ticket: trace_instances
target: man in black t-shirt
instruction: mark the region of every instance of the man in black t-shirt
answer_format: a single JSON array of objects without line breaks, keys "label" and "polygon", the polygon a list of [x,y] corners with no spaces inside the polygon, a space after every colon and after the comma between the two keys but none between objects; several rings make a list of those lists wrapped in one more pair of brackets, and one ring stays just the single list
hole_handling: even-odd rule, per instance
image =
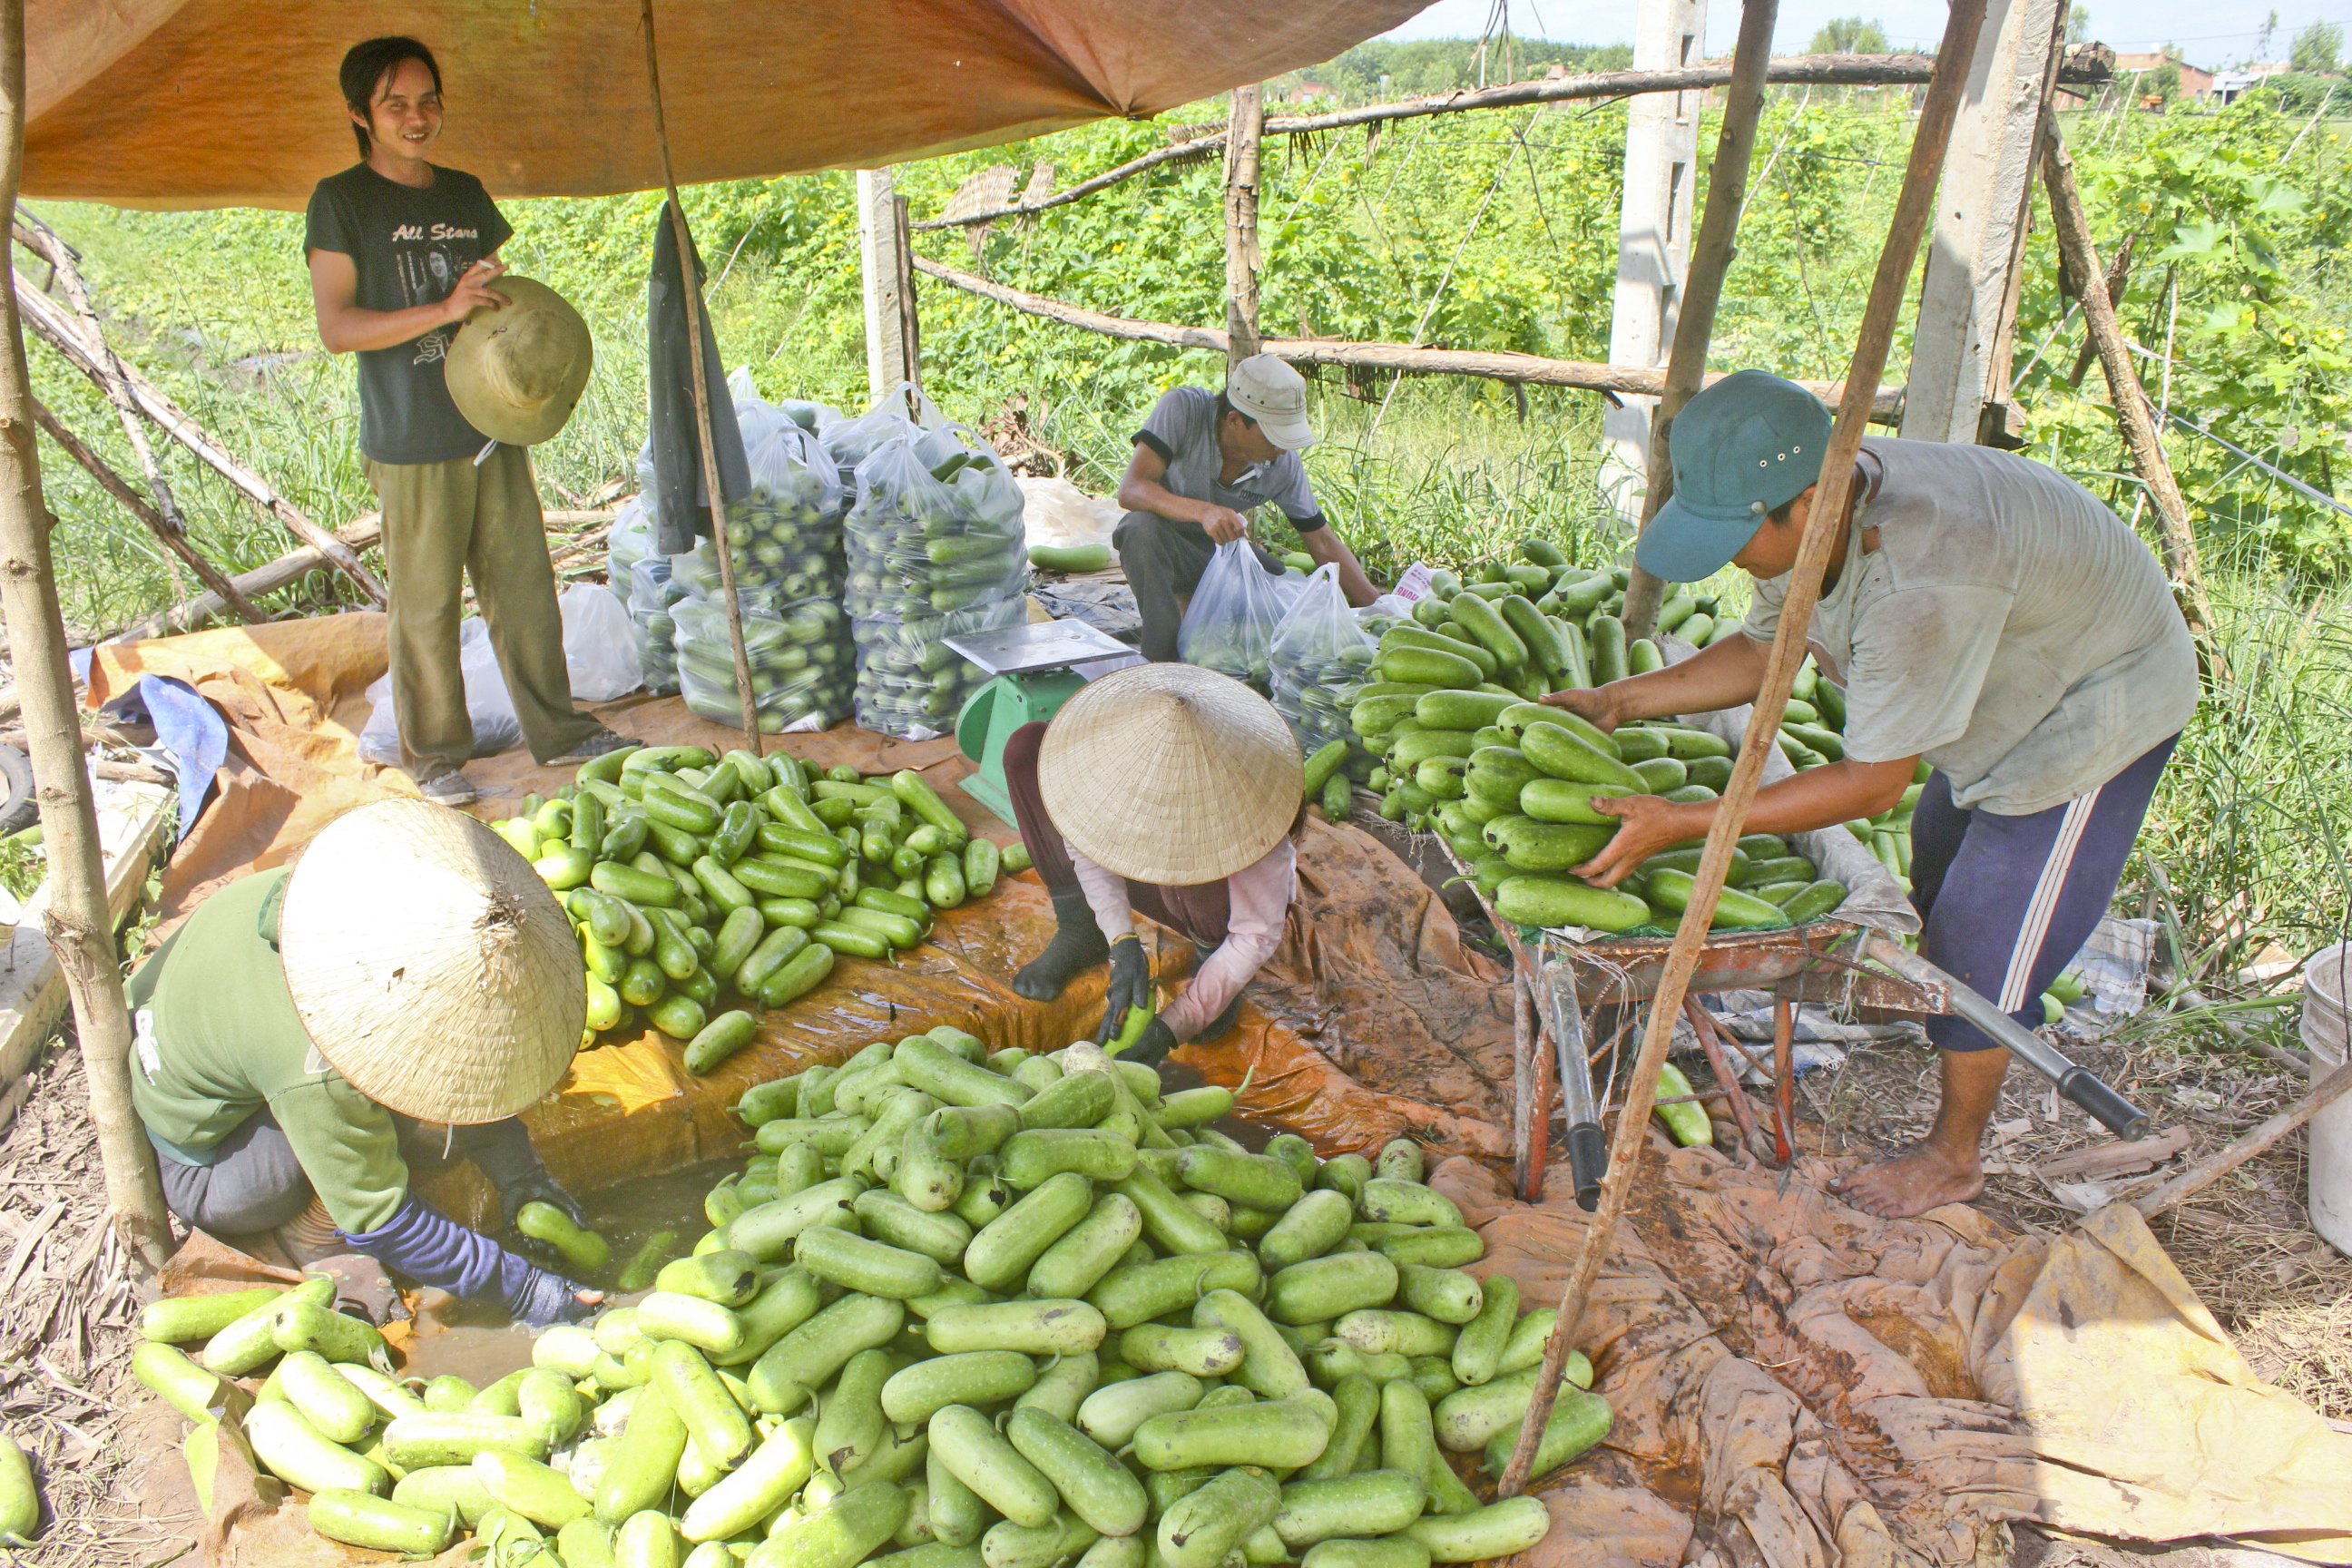
[{"label": "man in black t-shirt", "polygon": [[340,78],[363,161],[320,183],[309,206],[306,245],[321,339],[331,352],[358,353],[365,468],[380,500],[390,595],[389,660],[404,763],[428,800],[458,806],[477,798],[461,768],[475,750],[459,659],[463,580],[468,573],[526,742],[541,763],[582,762],[627,742],[572,705],[554,582],[534,476],[526,448],[491,442],[460,415],[445,384],[444,360],[457,327],[476,309],[507,302],[491,286],[504,268],[497,254],[512,231],[476,177],[425,162],[442,124],[440,75],[429,49],[415,39],[385,37],[357,45],[345,56]]}]

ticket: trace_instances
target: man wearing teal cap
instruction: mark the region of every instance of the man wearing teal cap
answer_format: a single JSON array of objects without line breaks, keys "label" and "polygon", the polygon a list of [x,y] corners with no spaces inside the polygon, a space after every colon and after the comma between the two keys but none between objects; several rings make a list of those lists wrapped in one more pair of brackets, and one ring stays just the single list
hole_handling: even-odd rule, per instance
[{"label": "man wearing teal cap", "polygon": [[[1865,437],[1807,636],[1817,666],[1846,695],[1845,758],[1761,787],[1746,822],[1751,832],[1786,833],[1827,827],[1895,807],[1924,759],[1932,770],[1913,814],[1912,898],[1924,921],[1921,952],[2029,1026],[2039,1020],[2038,1000],[2105,914],[2163,767],[2199,697],[2194,646],[2162,571],[2134,530],[2089,492],[2045,465],[1985,447]],[[1732,563],[1758,580],[1743,630],[1661,670],[1545,699],[1608,729],[1636,719],[1715,710],[1750,702],[1759,691],[1832,431],[1832,413],[1801,386],[1760,371],[1740,371],[1689,402],[1671,432],[1675,489],[1639,541],[1639,564],[1667,581],[1697,582]],[[1919,1144],[1836,1184],[1855,1206],[1887,1217],[1910,1216],[1981,1191],[1980,1142],[2006,1071],[2007,1051],[1957,1016],[1930,1016],[1927,1033],[1941,1053],[1942,1099],[1935,1126]],[[1706,834],[1716,806],[1636,796],[1593,805],[1623,819],[1616,837],[1580,874],[1612,887],[1658,849]]]}]

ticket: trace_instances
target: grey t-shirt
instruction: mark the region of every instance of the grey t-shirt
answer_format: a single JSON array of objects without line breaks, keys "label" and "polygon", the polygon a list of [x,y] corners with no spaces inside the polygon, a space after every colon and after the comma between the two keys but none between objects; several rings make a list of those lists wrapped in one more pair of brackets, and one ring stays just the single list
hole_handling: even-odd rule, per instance
[{"label": "grey t-shirt", "polygon": [[[1863,468],[1878,481],[1858,513],[1843,574],[1812,615],[1808,637],[1820,667],[1847,692],[1846,755],[1862,763],[1921,755],[1949,778],[1957,805],[2029,816],[2093,790],[2188,722],[2199,698],[2193,643],[2158,561],[2132,529],[2088,491],[2049,467],[1992,447],[1874,437],[1864,441]],[[1789,580],[1761,583],[1743,629],[1760,641],[1773,637]],[[1880,547],[1865,553],[1860,541],[1865,527],[1877,530]]]},{"label": "grey t-shirt", "polygon": [[[392,311],[446,300],[473,263],[498,251],[513,232],[478,181],[468,174],[435,166],[435,184],[423,189],[402,184],[361,163],[319,183],[308,209],[306,247],[349,255],[357,272],[356,305],[369,310]],[[488,440],[459,414],[446,389],[444,361],[455,330],[445,324],[404,345],[358,353],[362,452],[380,464],[422,464],[474,457]]]},{"label": "grey t-shirt", "polygon": [[1277,505],[1300,533],[1325,526],[1298,453],[1286,450],[1272,461],[1250,465],[1228,486],[1221,479],[1224,458],[1217,438],[1217,395],[1204,389],[1185,386],[1164,394],[1133,439],[1152,448],[1169,465],[1160,483],[1177,495],[1245,513],[1268,503]]}]

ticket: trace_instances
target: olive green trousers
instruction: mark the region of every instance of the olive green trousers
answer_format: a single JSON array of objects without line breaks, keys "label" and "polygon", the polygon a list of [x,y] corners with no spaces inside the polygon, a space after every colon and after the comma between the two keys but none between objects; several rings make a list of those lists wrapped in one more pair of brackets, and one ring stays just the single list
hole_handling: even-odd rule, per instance
[{"label": "olive green trousers", "polygon": [[528,449],[499,443],[478,466],[468,458],[428,464],[365,464],[383,513],[382,534],[388,578],[390,669],[404,767],[420,784],[461,768],[476,751],[459,658],[464,581],[468,574],[526,742],[542,763],[565,752],[601,726],[593,716],[573,709],[562,645],[562,629],[540,500]]}]

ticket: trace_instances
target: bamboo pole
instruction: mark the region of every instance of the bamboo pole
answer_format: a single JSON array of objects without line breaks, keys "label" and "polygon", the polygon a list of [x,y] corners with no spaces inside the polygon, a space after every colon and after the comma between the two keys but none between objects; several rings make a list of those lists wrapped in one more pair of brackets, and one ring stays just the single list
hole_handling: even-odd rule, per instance
[{"label": "bamboo pole", "polygon": [[[127,1251],[150,1268],[160,1268],[170,1250],[171,1230],[153,1154],[130,1099],[131,1023],[114,936],[92,792],[82,755],[81,734],[49,543],[51,525],[43,499],[28,368],[13,291],[0,310],[5,321],[5,343],[0,345],[0,614],[5,616],[49,865],[50,902],[45,922],[67,984],[101,1159],[109,1214]],[[13,214],[23,165],[26,79],[24,0],[0,0],[0,202]]]},{"label": "bamboo pole", "polygon": [[221,607],[231,609],[247,624],[259,624],[268,618],[228,577],[194,550],[183,523],[148,502],[93,449],[89,447],[48,408],[36,401],[31,411],[42,429],[101,486],[109,494],[147,527],[167,549],[187,563],[210,590]]},{"label": "bamboo pole", "polygon": [[[1645,497],[1641,525],[1644,530],[1673,490],[1670,431],[1675,418],[1701,386],[1726,276],[1737,254],[1737,238],[1765,92],[1765,77],[1779,0],[1745,0],[1706,201],[1682,289],[1664,391],[1653,414]],[[1629,638],[1649,636],[1664,594],[1663,581],[1636,564],[1632,571],[1622,615]]]},{"label": "bamboo pole", "polygon": [[693,401],[742,721],[750,748],[755,755],[764,754],[764,744],[744,638],[721,481],[713,434],[702,333],[702,299],[690,234],[675,178],[663,110],[652,0],[642,0],[641,15],[655,132],[667,195],[667,214],[679,255],[688,336],[689,340]]},{"label": "bamboo pole", "polygon": [[2185,501],[2165,455],[2146,390],[2136,371],[2116,314],[2070,158],[2052,124],[2045,122],[2043,173],[2062,253],[2081,283],[2081,300],[2128,451],[2158,513],[2164,561],[2184,615],[2212,673],[2224,679],[2227,672],[2213,631],[2215,620]]},{"label": "bamboo pole", "polygon": [[2352,1089],[2352,1062],[2346,1063],[2321,1079],[2305,1097],[2250,1130],[2225,1147],[2203,1158],[2138,1199],[2135,1205],[2143,1217],[2150,1218],[2181,1202],[2273,1145]]},{"label": "bamboo pole", "polygon": [[[1517,108],[1647,94],[1699,91],[1728,86],[1734,76],[1729,63],[1708,63],[1699,67],[1589,73],[1359,107],[1321,115],[1281,117],[1265,121],[1264,135],[1300,136],[1361,124],[1377,129],[1389,121],[1457,112]],[[1223,147],[1226,132],[1215,132],[1154,150],[1047,197],[913,225],[917,230],[950,229],[1010,217],[1024,217],[1081,200],[1158,166],[1208,156]],[[1930,80],[1933,58],[1915,54],[1877,56],[1831,55],[1788,57],[1769,61],[1766,79],[1774,85],[1863,86],[1912,85]],[[2095,85],[2112,80],[2112,54],[2101,45],[2079,46],[2060,68],[2060,81]]]},{"label": "bamboo pole", "polygon": [[1228,367],[1260,353],[1259,273],[1263,258],[1259,241],[1258,215],[1261,141],[1265,120],[1262,84],[1255,83],[1234,89],[1226,146],[1223,201],[1227,302]]},{"label": "bamboo pole", "polygon": [[[382,584],[349,547],[306,515],[271,484],[232,455],[226,447],[130,364],[121,363],[122,378],[141,411],[168,436],[180,442],[301,541],[322,552],[329,562],[351,579],[377,608],[388,607],[388,595]],[[103,389],[100,369],[60,308],[22,277],[16,277],[12,294],[22,322],[28,324],[73,365]]]},{"label": "bamboo pole", "polygon": [[[121,363],[106,338],[101,319],[77,266],[75,253],[38,216],[20,210],[12,227],[16,241],[49,263],[54,280],[63,287],[99,371],[101,387],[116,414],[154,500],[152,508],[131,508],[173,552],[196,570],[201,579],[216,589],[228,580],[194,553],[182,512],[123,377]],[[169,573],[175,597],[186,592],[175,569]],[[93,477],[121,499],[106,475],[92,468]],[[241,603],[240,611],[249,621],[259,619],[258,612]],[[75,452],[77,460],[90,468],[81,452]]]},{"label": "bamboo pole", "polygon": [[[1269,337],[1260,341],[1259,350],[1295,363],[1359,366],[1402,373],[1466,374],[1488,379],[1623,394],[1661,394],[1668,373],[1661,369],[1556,360],[1517,353],[1431,349],[1404,344]],[[1017,289],[919,256],[912,259],[915,269],[959,289],[1029,313],[1105,336],[1229,353],[1230,336],[1223,328],[1198,327],[1117,317]],[[1900,420],[1902,395],[1900,388],[1875,396],[1870,416],[1873,423],[1890,426]],[[1801,385],[1831,403],[1842,399],[1843,383],[1801,382]]]},{"label": "bamboo pole", "polygon": [[1728,872],[1730,858],[1775,743],[1790,682],[1808,651],[1807,633],[1829,558],[1852,500],[1852,479],[1871,400],[1886,359],[1920,242],[1931,221],[1938,177],[1987,0],[1955,0],[1916,128],[1905,178],[1859,331],[1847,380],[1761,686],[1752,708],[1738,760],[1713,819],[1692,894],[1664,965],[1619,1118],[1598,1211],[1584,1230],[1567,1279],[1531,1403],[1496,1496],[1514,1497],[1522,1489],[1556,1400],[1559,1378],[1589,1297],[1636,1178],[1659,1073]]}]

